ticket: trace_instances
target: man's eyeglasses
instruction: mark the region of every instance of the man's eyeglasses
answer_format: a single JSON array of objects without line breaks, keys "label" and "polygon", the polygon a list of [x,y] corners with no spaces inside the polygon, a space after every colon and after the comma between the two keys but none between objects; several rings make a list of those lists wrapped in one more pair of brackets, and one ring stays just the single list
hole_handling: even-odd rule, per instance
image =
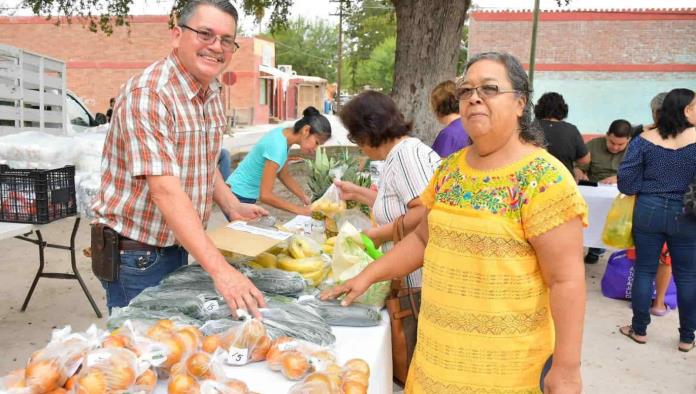
[{"label": "man's eyeglasses", "polygon": [[483,99],[487,99],[495,97],[500,94],[507,93],[518,93],[518,90],[501,90],[498,85],[486,84],[475,87],[461,87],[457,89],[456,94],[458,100],[464,100],[468,99],[472,97],[474,91],[476,91],[479,97]]},{"label": "man's eyeglasses", "polygon": [[179,27],[184,28],[196,33],[199,41],[205,44],[210,45],[214,44],[217,39],[220,39],[220,44],[222,49],[227,52],[234,53],[239,49],[239,45],[234,41],[234,39],[228,36],[222,36],[216,35],[209,31],[203,30],[198,30],[190,27],[186,25],[182,25]]}]

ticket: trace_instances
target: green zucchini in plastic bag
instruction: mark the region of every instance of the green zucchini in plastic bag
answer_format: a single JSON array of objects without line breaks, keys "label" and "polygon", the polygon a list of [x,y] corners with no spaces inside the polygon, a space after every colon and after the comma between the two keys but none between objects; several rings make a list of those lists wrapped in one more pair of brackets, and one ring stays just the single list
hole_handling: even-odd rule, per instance
[{"label": "green zucchini in plastic bag", "polygon": [[111,313],[107,321],[107,328],[110,330],[114,330],[122,326],[126,320],[141,321],[149,324],[153,324],[160,320],[168,319],[177,324],[199,326],[203,323],[201,321],[179,313],[172,313],[172,311],[148,310],[129,306],[121,308],[117,307],[112,308]]},{"label": "green zucchini in plastic bag", "polygon": [[315,310],[330,326],[341,326],[364,327],[380,325],[381,315],[377,308],[365,305],[357,304],[353,304],[345,307],[341,305],[339,300],[331,300],[323,301],[317,298],[311,297],[298,301],[299,304],[308,306]]},{"label": "green zucchini in plastic bag", "polygon": [[283,295],[294,295],[303,292],[307,285],[305,280],[298,272],[292,272],[276,269],[262,269],[242,268],[241,272],[250,279],[253,284],[262,292]]},{"label": "green zucchini in plastic bag", "polygon": [[331,330],[331,327],[313,310],[306,306],[293,303],[278,302],[273,300],[267,300],[268,308],[263,308],[260,310],[263,316],[262,322],[266,328],[268,333],[271,338],[276,338],[282,336],[287,336],[303,340],[320,345],[325,346],[333,344],[336,339]]}]

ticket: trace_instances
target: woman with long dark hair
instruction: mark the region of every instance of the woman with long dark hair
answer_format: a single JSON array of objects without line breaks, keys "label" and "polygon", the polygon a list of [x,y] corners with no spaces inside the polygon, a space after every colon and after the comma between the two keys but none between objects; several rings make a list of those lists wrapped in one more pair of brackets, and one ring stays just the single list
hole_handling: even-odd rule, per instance
[{"label": "woman with long dark hair", "polygon": [[625,157],[618,170],[618,187],[622,193],[636,196],[633,223],[633,234],[636,251],[635,273],[632,288],[632,301],[633,317],[631,325],[621,327],[620,332],[640,344],[646,344],[652,294],[652,283],[655,278],[662,246],[666,241],[672,260],[672,269],[677,289],[677,299],[679,307],[680,333],[678,351],[687,352],[694,348],[694,332],[696,328],[696,218],[684,211],[683,196],[696,174],[696,100],[694,92],[688,89],[674,89],[665,97],[656,128],[643,132],[631,142]]}]

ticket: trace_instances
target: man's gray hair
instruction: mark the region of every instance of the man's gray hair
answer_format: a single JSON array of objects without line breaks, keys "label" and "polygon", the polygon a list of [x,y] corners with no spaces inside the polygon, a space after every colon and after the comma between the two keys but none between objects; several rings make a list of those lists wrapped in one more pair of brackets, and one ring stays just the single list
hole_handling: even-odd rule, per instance
[{"label": "man's gray hair", "polygon": [[[527,74],[519,60],[509,53],[503,52],[485,52],[474,55],[467,63],[464,73],[475,63],[482,60],[491,60],[502,64],[506,69],[508,78],[511,82],[512,88],[516,91],[518,96],[524,97],[525,101],[525,105],[522,116],[518,119],[520,136],[523,141],[542,147],[545,145],[545,139],[543,134],[535,122],[532,121],[533,108],[533,104],[530,96],[532,92]],[[457,85],[461,85],[463,76]]]},{"label": "man's gray hair", "polygon": [[181,27],[188,24],[198,7],[202,5],[210,5],[231,16],[234,18],[236,25],[238,22],[238,13],[235,7],[227,0],[189,0],[179,12],[177,20],[177,25]]},{"label": "man's gray hair", "polygon": [[669,92],[662,92],[658,94],[650,101],[650,107],[653,113],[654,113],[658,112],[661,108],[663,104],[664,100],[668,93]]}]

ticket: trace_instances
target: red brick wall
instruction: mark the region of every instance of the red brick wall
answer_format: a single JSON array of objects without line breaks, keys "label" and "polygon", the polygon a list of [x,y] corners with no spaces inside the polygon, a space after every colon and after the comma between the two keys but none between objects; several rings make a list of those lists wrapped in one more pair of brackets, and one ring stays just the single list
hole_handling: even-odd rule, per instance
[{"label": "red brick wall", "polygon": [[[77,20],[73,20],[73,24],[63,24],[57,27],[53,22],[37,17],[0,17],[0,43],[17,47],[61,60],[67,62],[68,88],[81,97],[92,112],[105,112],[110,98],[116,96],[121,86],[127,79],[136,74],[153,62],[167,56],[171,50],[171,32],[168,25],[168,16],[136,16],[131,20],[130,31],[125,27],[116,28],[111,37],[101,33],[92,33]],[[259,97],[258,68],[262,56],[254,54],[254,38],[240,38],[238,40],[241,49],[233,56],[229,69],[237,72],[237,81],[229,90],[230,106],[241,107],[258,106]],[[256,118],[266,123],[268,119],[268,109],[256,108]],[[222,96],[227,98],[227,89]]]},{"label": "red brick wall", "polygon": [[[550,64],[570,64],[574,65],[597,64],[637,64],[646,65],[655,64],[692,65],[696,64],[696,17],[696,10],[669,13],[652,12],[542,12],[537,35],[536,61],[537,65]],[[527,63],[529,58],[532,26],[531,13],[505,13],[472,12],[470,16],[469,37],[469,54],[487,51],[507,51],[519,58],[522,62]]]}]

